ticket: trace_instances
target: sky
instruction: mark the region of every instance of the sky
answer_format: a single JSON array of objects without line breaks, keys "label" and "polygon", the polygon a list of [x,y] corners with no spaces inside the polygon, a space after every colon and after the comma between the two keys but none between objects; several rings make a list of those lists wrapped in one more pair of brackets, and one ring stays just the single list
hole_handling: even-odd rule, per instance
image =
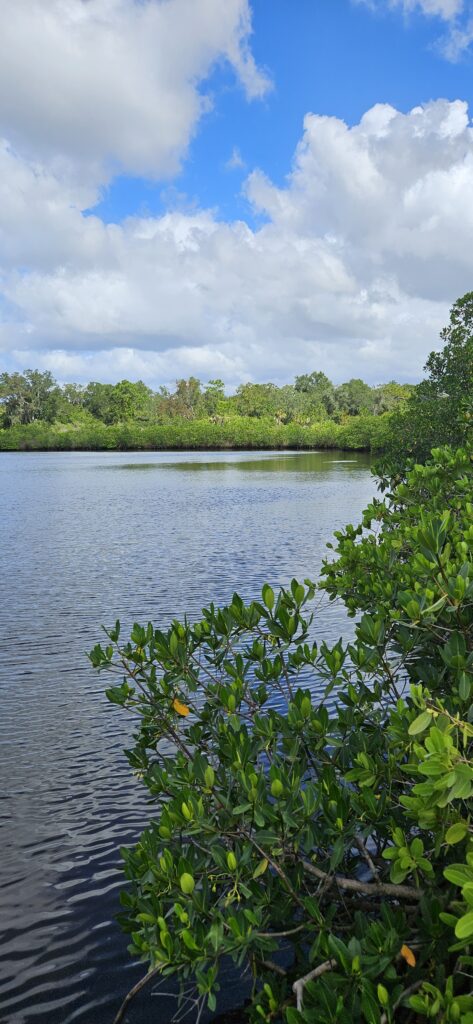
[{"label": "sky", "polygon": [[6,0],[0,6],[0,371],[49,370],[61,382],[143,380],[153,388],[193,374],[203,381],[222,377],[230,391],[247,380],[287,383],[300,373],[322,370],[336,383],[359,376],[371,383],[419,380],[429,351],[442,345],[438,337],[454,300],[473,287],[473,0]]}]

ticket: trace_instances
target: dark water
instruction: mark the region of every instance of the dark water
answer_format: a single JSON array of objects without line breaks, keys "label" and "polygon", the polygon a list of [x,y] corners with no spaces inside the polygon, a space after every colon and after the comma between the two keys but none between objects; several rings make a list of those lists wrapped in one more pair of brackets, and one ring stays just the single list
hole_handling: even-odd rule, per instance
[{"label": "dark water", "polygon": [[[129,773],[122,751],[129,727],[125,716],[106,704],[102,690],[105,681],[93,674],[83,653],[101,638],[100,624],[150,620],[165,626],[172,617],[186,611],[197,616],[204,603],[226,601],[236,588],[244,597],[256,596],[265,580],[277,585],[295,577],[315,576],[333,530],[356,519],[375,490],[367,457],[332,453],[187,453],[116,453],[4,454],[0,456],[1,596],[0,641],[1,758],[0,905],[1,917],[0,1020],[9,1024],[108,1024],[126,992],[144,971],[130,963],[124,938],[114,920],[121,883],[119,846],[133,841],[147,817],[143,795]],[[172,1000],[161,995],[136,999],[127,1019],[134,1024],[167,1024],[174,1008]],[[335,640],[345,628],[343,608],[323,606],[318,614],[317,636]]]}]

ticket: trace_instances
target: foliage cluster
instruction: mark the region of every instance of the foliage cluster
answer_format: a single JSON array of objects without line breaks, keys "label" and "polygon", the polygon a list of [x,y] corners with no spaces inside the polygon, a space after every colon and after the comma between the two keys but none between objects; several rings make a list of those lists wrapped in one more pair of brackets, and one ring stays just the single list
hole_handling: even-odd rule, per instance
[{"label": "foliage cluster", "polygon": [[357,416],[340,423],[327,420],[306,426],[295,424],[276,424],[274,420],[233,417],[217,422],[206,420],[176,420],[163,424],[142,424],[135,421],[117,425],[106,425],[98,421],[72,424],[57,424],[33,423],[23,426],[15,426],[0,432],[0,450],[142,450],[283,449],[339,448],[357,450],[380,449],[389,431],[389,416]]},{"label": "foliage cluster", "polygon": [[14,374],[0,374],[0,423],[6,428],[38,421],[66,423],[115,425],[120,424],[163,424],[203,420],[220,422],[237,417],[268,421],[271,425],[292,424],[303,426],[329,419],[339,422],[349,417],[363,415],[379,415],[398,406],[411,393],[409,386],[392,383],[373,388],[357,378],[335,388],[324,373],[316,372],[296,377],[294,384],[281,387],[271,384],[248,383],[240,386],[234,395],[226,396],[222,380],[212,380],[204,387],[197,378],[178,379],[174,393],[162,386],[156,394],[141,381],[134,382],[123,380],[114,385],[94,382],[84,386],[69,383],[60,388],[48,372],[28,371]]},{"label": "foliage cluster", "polygon": [[266,584],[260,599],[246,605],[236,593],[228,607],[204,609],[200,622],[174,621],[167,631],[135,624],[129,640],[121,640],[119,622],[90,654],[93,666],[118,676],[107,692],[111,702],[136,716],[134,744],[127,754],[132,769],[148,791],[153,815],[135,848],[122,850],[129,886],[123,894],[123,924],[131,936],[130,952],[150,965],[148,979],[176,974],[183,987],[195,984],[198,1013],[217,1007],[221,966],[230,957],[252,979],[250,1021],[295,1024],[391,1024],[395,1021],[473,1022],[473,844],[471,823],[473,708],[473,466],[471,450],[438,449],[428,463],[411,468],[404,481],[369,506],[360,525],[338,533],[322,583],[331,598],[344,600],[351,615],[360,615],[352,642],[316,643],[311,611],[317,586],[295,580],[277,594]]},{"label": "foliage cluster", "polygon": [[9,428],[16,424],[29,424],[39,420],[49,423],[54,422],[59,415],[62,397],[60,389],[49,372],[43,372],[36,370],[28,370],[23,374],[17,373],[9,374],[5,372],[0,375],[0,427]]},{"label": "foliage cluster", "polygon": [[411,393],[408,399],[392,418],[390,428],[385,447],[386,457],[390,462],[391,472],[402,471],[408,457],[425,460],[432,448],[446,443],[455,447],[462,445],[468,440],[473,424],[473,291],[466,294],[453,305],[449,323],[442,331],[440,336],[444,344],[442,351],[432,351],[424,368],[427,376]]}]

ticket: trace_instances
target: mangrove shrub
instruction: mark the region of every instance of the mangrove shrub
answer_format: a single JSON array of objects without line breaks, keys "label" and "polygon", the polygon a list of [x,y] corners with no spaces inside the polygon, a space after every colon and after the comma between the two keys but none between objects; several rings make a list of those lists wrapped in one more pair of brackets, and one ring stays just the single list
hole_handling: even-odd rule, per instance
[{"label": "mangrove shrub", "polygon": [[471,822],[473,709],[473,473],[470,451],[442,449],[424,466],[415,466],[399,486],[370,505],[361,524],[339,533],[322,582],[331,598],[341,598],[358,618],[352,642],[316,643],[315,584],[294,580],[277,594],[266,584],[259,599],[247,604],[236,593],[228,607],[208,606],[199,622],[174,621],[167,631],[136,623],[129,639],[122,640],[119,623],[108,631],[107,643],[90,652],[93,666],[117,675],[107,692],[111,703],[134,714],[137,728],[127,759],[151,799],[151,818],[135,847],[122,850],[128,884],[122,895],[122,924],[130,934],[130,954],[149,965],[149,979],[174,974],[184,988],[195,985],[198,1018],[204,1007],[217,1008],[222,965],[231,959],[251,981],[249,1020],[295,1024],[388,1024],[395,1021],[473,1022],[473,847]]}]

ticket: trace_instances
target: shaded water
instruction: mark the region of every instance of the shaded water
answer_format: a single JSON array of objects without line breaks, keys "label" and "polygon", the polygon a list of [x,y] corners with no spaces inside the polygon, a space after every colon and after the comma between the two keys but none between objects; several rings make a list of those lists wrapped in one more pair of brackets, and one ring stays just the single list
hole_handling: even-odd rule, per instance
[{"label": "shaded water", "polygon": [[[90,669],[84,653],[101,637],[100,624],[151,620],[162,626],[185,611],[196,618],[207,601],[226,602],[236,588],[246,599],[256,596],[265,580],[275,585],[316,575],[332,532],[349,521],[354,522],[375,491],[367,457],[337,453],[5,453],[0,458],[0,575],[1,583],[0,658],[1,855],[0,864],[0,1020],[6,1024],[108,1024],[126,992],[144,971],[130,963],[124,938],[114,920],[121,883],[119,846],[133,841],[147,819],[143,795],[130,775],[122,750],[129,738],[127,717],[108,706],[102,693],[105,682]],[[164,1024],[172,1018],[173,1002],[163,997],[137,999],[127,1019],[134,1024]],[[318,613],[316,637],[334,640],[347,628],[343,608],[324,604]]]}]

